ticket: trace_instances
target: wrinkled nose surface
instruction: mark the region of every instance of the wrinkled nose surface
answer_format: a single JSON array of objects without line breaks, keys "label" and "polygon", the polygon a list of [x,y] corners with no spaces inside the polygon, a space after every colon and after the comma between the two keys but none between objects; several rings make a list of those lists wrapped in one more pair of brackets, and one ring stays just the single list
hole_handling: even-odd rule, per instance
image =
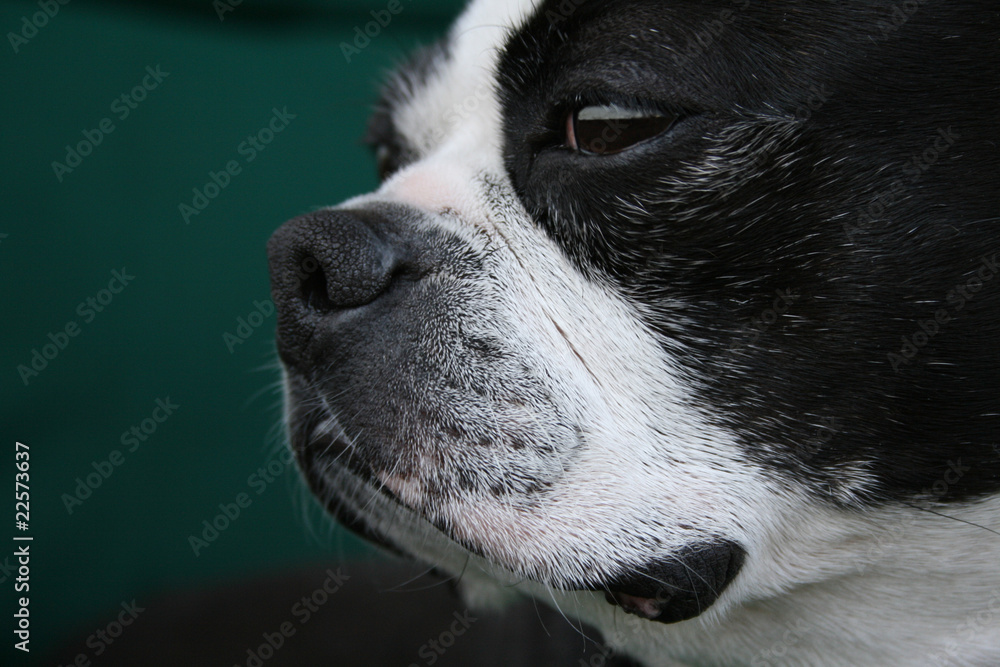
[{"label": "wrinkled nose surface", "polygon": [[305,352],[317,329],[332,328],[344,313],[373,302],[388,288],[398,263],[398,252],[373,229],[371,216],[352,211],[323,210],[295,218],[287,222],[274,233],[268,243],[269,260],[273,298],[278,312],[278,338],[279,350],[286,361],[292,361]]}]

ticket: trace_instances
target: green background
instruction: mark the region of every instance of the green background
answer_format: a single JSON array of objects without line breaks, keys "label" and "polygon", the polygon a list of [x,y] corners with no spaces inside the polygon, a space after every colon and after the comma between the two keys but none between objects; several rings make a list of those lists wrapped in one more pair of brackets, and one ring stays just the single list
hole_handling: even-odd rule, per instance
[{"label": "green background", "polygon": [[[460,1],[402,0],[403,11],[348,64],[338,47],[388,3],[359,0],[272,2],[246,0],[220,21],[209,0],[194,2],[78,2],[66,4],[15,53],[7,34],[22,31],[22,18],[41,11],[35,1],[0,4],[2,94],[0,101],[2,164],[0,219],[0,402],[2,489],[13,487],[15,440],[30,445],[32,656],[107,622],[122,601],[142,601],[171,590],[204,586],[361,552],[359,543],[325,520],[303,491],[294,471],[287,469],[258,495],[247,479],[283,446],[272,315],[231,353],[222,339],[269,294],[264,242],[282,221],[374,187],[374,165],[359,141],[379,81],[390,66],[415,45],[433,40],[460,9]],[[239,160],[243,170],[187,225],[177,209],[230,160]],[[253,503],[197,557],[187,539],[243,491]],[[62,498],[115,450],[123,451],[124,462],[70,514]],[[17,370],[72,320],[81,331],[26,386]],[[51,165],[109,116],[116,127],[59,182]],[[236,147],[285,107],[296,118],[249,164]],[[180,405],[133,453],[121,445],[122,434],[152,415],[157,398]],[[142,81],[147,65],[170,73],[123,121],[110,106]],[[29,664],[24,656],[11,650],[14,575],[1,570],[4,664]],[[77,306],[106,288],[114,270],[124,270],[136,278],[88,323]],[[5,492],[0,566],[14,550],[14,498]]]}]

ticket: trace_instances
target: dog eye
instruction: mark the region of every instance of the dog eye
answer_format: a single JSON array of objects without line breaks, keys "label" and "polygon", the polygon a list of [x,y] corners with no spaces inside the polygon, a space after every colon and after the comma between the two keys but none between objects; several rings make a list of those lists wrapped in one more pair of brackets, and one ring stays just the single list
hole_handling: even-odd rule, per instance
[{"label": "dog eye", "polygon": [[376,147],[375,152],[375,157],[378,176],[380,182],[385,180],[400,168],[398,153],[384,143]]},{"label": "dog eye", "polygon": [[605,155],[617,153],[656,136],[667,130],[676,122],[678,116],[626,108],[613,105],[596,105],[582,108],[566,116],[565,145],[584,154]]}]

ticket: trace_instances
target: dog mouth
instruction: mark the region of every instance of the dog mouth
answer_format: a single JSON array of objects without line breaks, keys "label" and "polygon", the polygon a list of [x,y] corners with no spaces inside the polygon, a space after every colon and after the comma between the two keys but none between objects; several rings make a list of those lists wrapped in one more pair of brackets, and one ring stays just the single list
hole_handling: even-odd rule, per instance
[{"label": "dog mouth", "polygon": [[[665,557],[655,557],[641,564],[623,568],[620,575],[596,581],[565,582],[556,586],[559,590],[603,593],[606,601],[628,613],[648,620],[669,624],[691,619],[703,613],[711,606],[740,571],[746,556],[745,550],[734,541],[718,536],[690,544]],[[445,522],[406,502],[384,484],[375,483],[372,476],[357,459],[352,445],[342,433],[318,432],[314,430],[306,445],[296,449],[308,482],[314,494],[324,502],[326,510],[343,526],[360,537],[399,556],[410,557],[414,555],[404,540],[397,540],[385,520],[373,519],[370,509],[376,504],[388,509],[394,520],[399,512],[411,513],[419,517],[441,537],[464,551],[496,565],[495,559],[467,539],[458,539]],[[345,478],[358,488],[364,487],[367,498],[349,497],[358,492],[343,488]]]},{"label": "dog mouth", "polygon": [[654,558],[638,567],[629,568],[627,572],[602,586],[608,603],[622,608],[626,612],[646,619],[669,624],[694,618],[708,609],[737,575],[746,557],[746,551],[738,544],[725,538],[715,538],[687,546],[666,558]]}]

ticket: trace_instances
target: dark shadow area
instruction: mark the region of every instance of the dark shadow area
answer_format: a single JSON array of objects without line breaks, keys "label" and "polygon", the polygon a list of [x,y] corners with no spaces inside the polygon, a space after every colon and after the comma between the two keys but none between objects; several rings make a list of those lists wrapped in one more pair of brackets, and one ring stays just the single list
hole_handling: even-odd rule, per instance
[{"label": "dark shadow area", "polygon": [[[260,667],[333,665],[343,667],[435,665],[439,667],[485,667],[626,666],[632,664],[612,654],[592,628],[571,625],[558,611],[525,599],[496,614],[471,611],[464,605],[451,584],[413,564],[364,561],[309,569],[217,587],[175,592],[150,601],[145,607],[115,609],[91,625],[104,631],[104,635],[92,632],[68,642],[48,664],[71,665],[78,655],[95,656],[97,645],[104,649],[92,660],[103,667],[220,666]],[[128,626],[116,628],[119,616]]]}]

